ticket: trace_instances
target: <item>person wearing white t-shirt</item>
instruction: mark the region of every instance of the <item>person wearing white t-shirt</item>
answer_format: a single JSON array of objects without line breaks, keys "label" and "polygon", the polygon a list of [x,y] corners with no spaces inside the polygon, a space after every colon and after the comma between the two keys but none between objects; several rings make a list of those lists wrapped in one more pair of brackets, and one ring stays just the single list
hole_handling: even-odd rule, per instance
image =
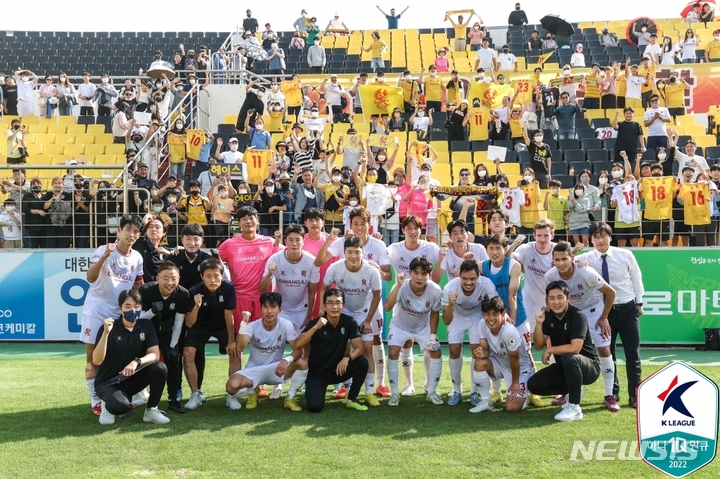
[{"label": "person wearing white t-shirt", "polygon": [[221,153],[220,152],[223,143],[222,138],[217,138],[216,159],[225,164],[241,164],[241,174],[239,175],[235,174],[231,176],[233,183],[233,185],[236,189],[240,181],[248,181],[248,175],[247,166],[243,161],[243,153],[238,151],[239,143],[237,138],[233,137],[229,140],[229,150]]},{"label": "person wearing white t-shirt", "polygon": [[509,70],[518,71],[518,61],[516,57],[510,51],[509,45],[505,44],[502,48],[502,53],[498,54],[497,61],[498,69],[502,71]]},{"label": "person wearing white t-shirt", "polygon": [[79,100],[80,112],[80,116],[94,116],[93,99],[95,93],[96,87],[93,83],[90,82],[90,73],[84,71],[83,76],[83,83],[77,87],[77,92]]},{"label": "person wearing white t-shirt", "polygon": [[94,380],[97,373],[97,368],[92,359],[98,332],[107,318],[116,319],[120,316],[118,298],[121,292],[131,289],[138,289],[143,283],[143,259],[140,253],[132,249],[132,246],[139,237],[143,226],[141,217],[133,215],[125,215],[120,218],[115,242],[101,246],[93,253],[86,276],[90,286],[85,297],[80,336],[80,341],[85,343],[86,355],[85,378],[94,413],[99,416],[101,411],[99,398],[95,392]]},{"label": "person wearing white t-shirt", "polygon": [[[685,146],[685,153],[680,152],[676,147],[675,154],[675,158],[678,162],[678,171],[682,172],[684,168],[689,167],[694,170],[692,177],[691,182],[695,182],[698,175],[703,172],[709,176],[709,167],[705,158],[695,154],[697,150],[697,146],[694,140],[689,140]],[[685,181],[682,175],[678,175],[681,183]]]},{"label": "person wearing white t-shirt", "polygon": [[637,65],[630,66],[630,59],[628,58],[625,71],[627,88],[625,98],[625,106],[631,108],[645,108],[642,104],[642,87],[648,84],[648,79],[639,75],[639,69]]},{"label": "person wearing white t-shirt", "polygon": [[653,62],[656,65],[660,63],[660,55],[662,52],[662,46],[657,43],[657,34],[652,33],[650,37],[650,42],[645,48],[643,55],[646,56],[652,56]]},{"label": "person wearing white t-shirt", "polygon": [[572,68],[586,68],[585,57],[583,51],[583,45],[578,43],[576,46],[576,50],[571,57],[570,64]]},{"label": "person wearing white t-shirt", "polygon": [[469,230],[467,223],[463,220],[459,219],[447,225],[447,231],[449,236],[448,247],[440,249],[438,260],[438,266],[433,273],[433,281],[439,283],[444,272],[446,272],[449,280],[458,276],[461,264],[467,259],[471,259],[480,263],[489,258],[484,246],[476,243],[469,243],[467,238]]},{"label": "person wearing white t-shirt", "polygon": [[[294,350],[295,341],[299,335],[292,323],[280,316],[283,299],[280,293],[266,292],[260,295],[262,319],[250,322],[250,312],[244,312],[236,341],[237,349],[243,349],[250,344],[250,354],[246,366],[232,374],[226,383],[226,406],[233,410],[241,410],[241,404],[238,400],[239,396],[247,395],[246,409],[256,409],[258,395],[254,388],[264,384],[280,385],[287,380],[291,380],[287,398],[284,403],[284,408],[298,413],[302,408],[295,402],[295,395],[305,382],[307,375],[308,363],[302,356],[302,349]],[[282,357],[286,343],[294,349],[290,356]]]},{"label": "person wearing white t-shirt", "polygon": [[482,68],[488,71],[494,71],[498,69],[497,67],[496,54],[495,50],[489,47],[489,41],[486,37],[482,41],[482,47],[477,51],[476,55],[476,59],[474,69]]},{"label": "person wearing white t-shirt", "polygon": [[661,47],[660,58],[660,64],[665,65],[675,65],[675,59],[681,49],[679,43],[674,45],[673,45],[671,37],[665,36],[663,39],[663,43]]},{"label": "person wearing white t-shirt", "polygon": [[14,77],[17,90],[17,108],[18,116],[22,117],[27,116],[32,116],[36,115],[35,101],[33,92],[37,84],[38,78],[33,72],[25,70],[19,70],[14,72]]},{"label": "person wearing white t-shirt", "polygon": [[697,59],[696,54],[696,48],[699,46],[700,42],[698,37],[696,37],[694,32],[692,29],[688,29],[685,34],[684,39],[680,43],[681,54],[681,59],[683,63],[696,63]]},{"label": "person wearing white t-shirt", "polygon": [[672,118],[667,108],[659,106],[659,96],[653,93],[650,98],[650,108],[645,111],[644,118],[644,125],[648,130],[647,149],[657,149],[660,147],[668,149],[668,140],[665,127],[665,123],[670,123]]}]

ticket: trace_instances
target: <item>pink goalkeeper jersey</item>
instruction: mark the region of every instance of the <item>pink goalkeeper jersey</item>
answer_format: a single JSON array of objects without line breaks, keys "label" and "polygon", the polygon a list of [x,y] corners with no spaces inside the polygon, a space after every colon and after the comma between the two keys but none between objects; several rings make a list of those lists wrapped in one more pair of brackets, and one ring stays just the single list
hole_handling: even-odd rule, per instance
[{"label": "pink goalkeeper jersey", "polygon": [[[318,318],[320,306],[322,302],[320,295],[321,288],[320,286],[323,282],[326,273],[331,264],[337,261],[339,258],[335,257],[323,264],[320,268],[320,272],[319,285],[317,289],[317,295],[312,314],[312,318]],[[318,253],[326,241],[328,234],[324,232],[322,232],[319,239],[315,241],[310,238],[308,234],[305,234],[304,241],[303,250],[317,257]]]},{"label": "pink goalkeeper jersey", "polygon": [[227,263],[235,290],[238,298],[259,300],[260,293],[258,285],[263,276],[266,263],[269,257],[276,252],[284,248],[284,246],[275,247],[273,238],[261,235],[257,235],[253,240],[246,240],[239,236],[230,239],[223,242],[218,249],[220,258]]}]

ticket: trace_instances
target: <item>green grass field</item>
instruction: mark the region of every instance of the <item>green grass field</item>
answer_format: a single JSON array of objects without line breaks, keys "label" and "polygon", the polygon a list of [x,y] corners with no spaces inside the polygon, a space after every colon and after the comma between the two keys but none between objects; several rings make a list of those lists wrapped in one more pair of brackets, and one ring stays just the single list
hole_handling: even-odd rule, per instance
[{"label": "green grass field", "polygon": [[[322,414],[295,413],[282,409],[282,401],[261,400],[257,410],[229,411],[224,404],[224,386],[228,362],[216,355],[209,358],[204,388],[209,400],[203,407],[180,416],[169,411],[172,422],[165,427],[142,423],[142,409],[112,426],[101,426],[91,412],[83,378],[84,360],[79,345],[0,345],[0,478],[103,478],[108,477],[197,478],[365,478],[444,477],[531,478],[653,478],[666,477],[640,461],[569,461],[573,440],[636,440],[635,411],[626,406],[628,398],[622,397],[620,413],[613,414],[603,409],[601,381],[590,386],[582,405],[586,419],[565,425],[552,420],[559,408],[529,408],[515,416],[500,410],[476,415],[470,414],[467,400],[459,406],[435,406],[426,402],[423,395],[402,399],[399,408],[382,407],[364,412],[349,411],[338,401],[330,398]],[[699,370],[715,381],[720,383],[719,355],[691,352]],[[661,363],[684,356],[676,351],[654,350],[644,352],[644,376],[656,371]],[[717,460],[690,477],[720,478],[720,464]],[[449,374],[445,363],[440,391],[445,395],[450,389]],[[422,390],[422,362],[416,356],[415,379]],[[463,369],[464,381],[469,379],[468,363]]]}]

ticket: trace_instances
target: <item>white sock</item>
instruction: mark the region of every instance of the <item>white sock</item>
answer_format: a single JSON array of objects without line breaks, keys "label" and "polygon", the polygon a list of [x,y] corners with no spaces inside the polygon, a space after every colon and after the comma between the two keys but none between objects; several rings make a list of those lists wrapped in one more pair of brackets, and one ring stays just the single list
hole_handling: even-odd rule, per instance
[{"label": "white sock", "polygon": [[472,377],[473,375],[473,381],[477,389],[478,394],[483,402],[490,402],[490,379],[488,374],[485,370],[480,372],[473,370]]},{"label": "white sock", "polygon": [[497,393],[501,393],[502,382],[502,378],[492,379],[492,384],[493,392]]},{"label": "white sock", "polygon": [[343,383],[345,386],[348,391],[352,385],[352,379],[349,379]]},{"label": "white sock", "polygon": [[615,368],[613,362],[612,357],[610,356],[608,357],[600,357],[601,368],[605,389],[605,396],[609,395],[613,395],[613,388]]},{"label": "white sock", "polygon": [[375,373],[377,376],[377,385],[385,385],[385,355],[384,346],[382,343],[379,345],[373,345],[373,356],[375,363]]},{"label": "white sock", "polygon": [[424,351],[423,356],[423,364],[425,375],[425,383],[424,385],[427,390],[428,386],[427,378],[430,377],[430,370],[431,358],[428,351]]},{"label": "white sock", "polygon": [[374,392],[375,384],[374,376],[375,378],[375,373],[367,373],[365,380],[365,391],[366,395],[375,393]]},{"label": "white sock", "polygon": [[235,394],[231,395],[231,397],[236,398],[238,398],[248,394],[248,393],[252,391],[252,388],[240,388]]},{"label": "white sock", "polygon": [[308,370],[296,370],[293,374],[290,379],[290,387],[287,395],[288,399],[294,398],[298,390],[302,387],[306,380],[308,375]]},{"label": "white sock", "polygon": [[100,403],[100,399],[97,395],[95,390],[95,386],[94,384],[95,380],[94,378],[92,379],[87,379],[86,382],[87,387],[89,396],[91,399],[91,404],[93,407]]},{"label": "white sock", "polygon": [[453,391],[459,394],[462,394],[462,383],[461,374],[463,362],[463,357],[454,359],[450,358],[449,363],[450,373],[453,386]]},{"label": "white sock", "polygon": [[428,355],[429,361],[429,375],[426,380],[428,385],[428,394],[435,393],[441,377],[442,371],[442,358],[430,358]]},{"label": "white sock", "polygon": [[399,394],[399,387],[398,383],[399,379],[399,370],[398,365],[399,361],[397,360],[388,359],[387,364],[387,373],[391,392],[394,396]]},{"label": "white sock", "polygon": [[413,368],[414,358],[412,352],[412,348],[401,348],[400,359],[402,365],[404,377],[405,379],[406,387],[414,387],[413,376]]},{"label": "white sock", "polygon": [[[471,382],[470,392],[471,396],[472,394],[477,392],[477,388],[476,383],[473,379]],[[476,360],[473,358],[471,358],[471,371],[475,372],[475,368],[474,368]]]}]

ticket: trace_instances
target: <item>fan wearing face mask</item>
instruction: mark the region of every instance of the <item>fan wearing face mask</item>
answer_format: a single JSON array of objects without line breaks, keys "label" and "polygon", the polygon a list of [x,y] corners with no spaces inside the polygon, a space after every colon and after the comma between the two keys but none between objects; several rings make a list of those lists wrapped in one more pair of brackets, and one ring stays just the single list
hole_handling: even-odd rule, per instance
[{"label": "fan wearing face mask", "polygon": [[[246,125],[255,125],[256,119],[262,117],[265,111],[265,104],[262,100],[265,93],[265,87],[256,86],[260,79],[255,79],[246,86],[245,90],[246,94],[245,99],[238,114],[235,127],[238,134],[245,131]],[[246,120],[249,116],[249,121]]]},{"label": "fan wearing face mask", "polygon": [[567,218],[567,226],[575,244],[582,242],[582,244],[587,245],[590,222],[589,213],[592,208],[590,197],[586,194],[586,188],[584,184],[580,183],[575,185],[568,197],[567,204],[568,213]]},{"label": "fan wearing face mask", "polygon": [[619,247],[625,247],[628,241],[633,246],[638,246],[639,242],[640,232],[639,207],[639,194],[638,181],[632,176],[629,162],[627,156],[625,156],[623,165],[616,163],[611,169],[612,183],[612,193],[610,206],[615,209],[615,222],[614,231]]},{"label": "fan wearing face mask", "polygon": [[110,82],[110,76],[106,73],[101,74],[101,84],[96,89],[92,99],[93,101],[97,102],[98,108],[97,112],[99,116],[110,116],[111,112],[111,107],[113,103],[113,98],[118,98],[118,93],[114,86]]},{"label": "fan wearing face mask", "polygon": [[[316,188],[323,192],[325,196],[325,219],[326,225],[331,228],[338,228],[342,230],[344,223],[345,210],[350,204],[349,200],[354,201],[354,206],[358,206],[358,197],[357,193],[351,195],[350,188],[343,183],[342,169],[334,167],[331,171],[331,182],[318,184],[316,179]],[[354,200],[351,200],[350,196],[354,196]]]},{"label": "fan wearing face mask", "polygon": [[527,126],[527,122],[524,122],[523,135],[526,146],[527,145],[530,158],[530,166],[535,174],[535,178],[538,182],[541,189],[546,189],[548,186],[548,182],[551,178],[550,174],[552,161],[552,153],[548,144],[543,142],[544,138],[543,130],[531,130],[531,136],[528,136]]},{"label": "fan wearing face mask", "polygon": [[270,150],[272,149],[271,145],[272,137],[270,133],[265,128],[264,122],[261,117],[257,117],[252,125],[250,123],[251,118],[249,115],[245,120],[245,129],[248,133],[250,137],[250,143],[247,147],[259,150]]},{"label": "fan wearing face mask", "polygon": [[0,242],[3,248],[22,248],[22,218],[20,213],[16,212],[16,205],[14,200],[10,199],[6,199],[3,205],[5,210],[0,215]]},{"label": "fan wearing face mask", "polygon": [[34,95],[34,90],[39,78],[32,72],[24,70],[19,70],[14,72],[14,81],[16,85],[17,93],[17,113],[20,117],[36,115],[36,111]]},{"label": "fan wearing face mask", "polygon": [[177,119],[168,133],[166,139],[168,146],[170,166],[169,170],[169,174],[179,178],[185,178],[186,156],[187,133],[182,119]]},{"label": "fan wearing face mask", "polygon": [[632,107],[625,107],[623,111],[624,119],[622,122],[618,122],[620,111],[616,110],[611,125],[613,129],[617,130],[617,136],[614,148],[614,161],[618,162],[622,161],[622,154],[634,156],[639,145],[643,153],[646,151],[644,134],[641,125],[633,119],[634,111]]}]

